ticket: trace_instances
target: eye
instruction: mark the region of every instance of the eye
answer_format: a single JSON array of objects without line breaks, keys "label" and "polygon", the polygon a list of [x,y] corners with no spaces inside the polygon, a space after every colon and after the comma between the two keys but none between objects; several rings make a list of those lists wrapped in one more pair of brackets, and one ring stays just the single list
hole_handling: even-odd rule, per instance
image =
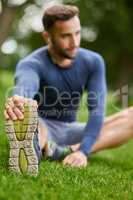
[{"label": "eye", "polygon": [[64,39],[69,37],[71,35],[68,34],[64,34],[66,35],[62,35],[62,39],[63,37]]},{"label": "eye", "polygon": [[77,31],[76,34],[76,35],[80,35],[81,33],[81,31]]}]

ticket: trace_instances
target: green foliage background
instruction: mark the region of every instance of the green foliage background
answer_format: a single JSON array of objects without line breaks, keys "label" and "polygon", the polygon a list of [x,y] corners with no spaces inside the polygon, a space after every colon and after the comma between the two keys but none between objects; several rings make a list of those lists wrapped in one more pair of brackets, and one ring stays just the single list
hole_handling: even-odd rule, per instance
[{"label": "green foliage background", "polygon": [[[81,24],[86,33],[87,34],[83,34],[81,46],[98,52],[104,57],[106,64],[107,77],[108,87],[112,89],[116,89],[123,85],[127,84],[132,88],[133,81],[132,77],[133,71],[133,31],[133,0],[114,0],[110,1],[104,0],[90,0],[92,1],[84,0],[72,0],[74,1],[67,0],[62,1],[67,4],[71,4],[79,6],[80,14]],[[42,10],[42,6],[46,7],[48,3],[56,2],[53,0],[49,1],[49,0],[30,0],[26,1],[20,5],[15,4],[13,5],[8,3],[8,1],[3,1],[3,14],[8,7],[8,13],[10,12],[9,16],[12,20],[9,26],[5,31],[4,29],[5,25],[9,19],[4,16],[0,15],[0,26],[3,30],[0,30],[0,44],[2,45],[8,37],[12,38],[16,40],[18,44],[18,48],[14,54],[10,55],[1,53],[1,62],[0,67],[4,69],[14,70],[16,64],[20,58],[19,50],[21,45],[27,50],[27,54],[40,47],[46,45],[43,40],[41,36],[41,32],[33,31],[32,26],[28,34],[22,35],[23,30],[19,28],[20,23],[23,19],[25,15],[27,8],[30,8],[31,15],[26,19],[32,18],[33,10],[32,6],[36,6],[36,8]],[[89,31],[95,33],[90,38],[90,32],[86,32]],[[2,27],[2,23],[5,19],[4,25]]]}]

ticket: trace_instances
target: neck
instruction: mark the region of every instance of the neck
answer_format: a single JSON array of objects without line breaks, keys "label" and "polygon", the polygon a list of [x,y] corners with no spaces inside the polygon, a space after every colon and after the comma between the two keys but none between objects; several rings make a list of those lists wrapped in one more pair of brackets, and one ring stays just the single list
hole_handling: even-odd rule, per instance
[{"label": "neck", "polygon": [[73,60],[69,59],[59,56],[57,52],[49,45],[48,46],[48,51],[50,55],[53,62],[54,63],[59,65],[64,68],[70,66],[72,62],[72,61]]}]

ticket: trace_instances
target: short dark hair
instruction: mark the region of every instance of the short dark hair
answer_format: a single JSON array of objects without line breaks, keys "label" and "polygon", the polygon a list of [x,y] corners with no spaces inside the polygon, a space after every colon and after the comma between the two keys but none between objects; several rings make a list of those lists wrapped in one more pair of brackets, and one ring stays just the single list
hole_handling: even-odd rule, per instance
[{"label": "short dark hair", "polygon": [[64,21],[68,20],[74,17],[74,16],[78,16],[79,15],[79,11],[78,7],[72,5],[68,5],[60,4],[58,5],[54,5],[47,8],[44,12],[42,20],[43,24],[45,30],[48,31],[52,28],[55,22],[59,20]]}]

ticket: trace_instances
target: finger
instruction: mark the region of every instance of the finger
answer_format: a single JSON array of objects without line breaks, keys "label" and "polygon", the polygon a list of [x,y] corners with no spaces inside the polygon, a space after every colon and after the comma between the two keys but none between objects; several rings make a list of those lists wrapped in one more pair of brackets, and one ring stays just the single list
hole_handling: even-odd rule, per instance
[{"label": "finger", "polygon": [[86,167],[87,166],[87,162],[84,162],[83,165],[83,167]]},{"label": "finger", "polygon": [[71,164],[71,167],[79,167],[81,165],[79,163],[75,163],[75,162]]},{"label": "finger", "polygon": [[24,117],[23,113],[20,111],[22,110],[20,110],[16,107],[15,106],[13,110],[15,115],[16,115],[18,119],[22,120]]},{"label": "finger", "polygon": [[83,168],[87,166],[87,162],[82,160],[82,162],[81,163],[76,166],[78,167]]},{"label": "finger", "polygon": [[12,99],[15,105],[21,107],[24,105],[24,97],[18,96],[16,95],[12,97]]},{"label": "finger", "polygon": [[72,156],[70,156],[67,161],[66,164],[67,165],[72,165],[73,163],[74,161],[75,163],[76,158]]},{"label": "finger", "polygon": [[7,120],[10,118],[5,109],[4,114],[4,118]]},{"label": "finger", "polygon": [[71,159],[69,163],[71,166],[74,165],[79,162],[77,158],[75,157],[72,158],[74,159]]},{"label": "finger", "polygon": [[17,120],[17,116],[16,116],[11,108],[8,108],[10,109],[6,109],[8,110],[6,111],[9,116],[10,119],[13,120]]},{"label": "finger", "polygon": [[68,159],[68,156],[67,155],[63,161],[63,164],[67,164],[66,163]]},{"label": "finger", "polygon": [[10,107],[10,105],[6,103],[5,105],[5,109],[8,110]]},{"label": "finger", "polygon": [[24,105],[26,97],[25,99],[24,97],[15,95],[15,96],[12,97],[14,102],[15,106],[18,107],[19,111],[20,109],[23,114],[24,112]]},{"label": "finger", "polygon": [[68,157],[67,155],[63,161],[64,166],[66,164],[67,164],[68,161],[70,157],[70,155],[68,155]]},{"label": "finger", "polygon": [[12,99],[13,98],[8,98],[6,104],[7,105],[8,105],[13,108],[14,107],[14,103]]},{"label": "finger", "polygon": [[20,113],[24,113],[24,105],[20,104],[22,105],[18,105],[17,108],[22,112]]},{"label": "finger", "polygon": [[64,162],[64,164],[71,164],[72,163],[74,158],[72,157],[74,156],[71,155],[67,156],[67,157]]},{"label": "finger", "polygon": [[78,159],[75,159],[73,163],[70,165],[73,167],[80,167],[78,166],[82,165],[82,161]]},{"label": "finger", "polygon": [[85,168],[87,166],[85,164],[81,163],[74,163],[74,164],[70,166],[72,167],[81,168]]}]

